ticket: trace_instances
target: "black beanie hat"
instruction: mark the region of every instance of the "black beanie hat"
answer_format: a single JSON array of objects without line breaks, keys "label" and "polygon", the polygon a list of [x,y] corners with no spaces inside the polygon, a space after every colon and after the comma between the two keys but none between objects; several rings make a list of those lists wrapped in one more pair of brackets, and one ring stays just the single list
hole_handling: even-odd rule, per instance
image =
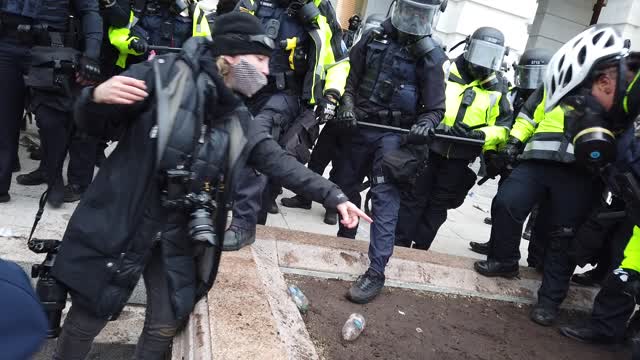
[{"label": "black beanie hat", "polygon": [[251,40],[250,36],[257,36],[268,40],[263,26],[258,18],[248,13],[234,11],[215,18],[214,24],[212,30],[213,47],[212,49],[214,56],[225,55],[231,55],[256,54],[268,56],[272,53],[273,49],[263,41]]}]

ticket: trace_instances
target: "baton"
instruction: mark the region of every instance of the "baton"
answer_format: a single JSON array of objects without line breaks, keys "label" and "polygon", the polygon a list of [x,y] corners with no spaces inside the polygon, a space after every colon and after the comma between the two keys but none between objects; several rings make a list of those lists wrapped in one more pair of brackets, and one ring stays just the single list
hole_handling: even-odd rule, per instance
[{"label": "baton", "polygon": [[626,217],[626,211],[614,211],[612,212],[603,212],[596,215],[597,220],[617,220],[622,219]]},{"label": "baton", "polygon": [[[482,146],[484,145],[484,140],[472,139],[468,138],[442,134],[434,133],[433,137],[437,139],[445,140],[462,144]],[[361,126],[375,128],[385,130],[398,132],[403,133],[409,133],[410,130],[402,128],[391,126],[360,121],[356,123]]]},{"label": "baton", "polygon": [[148,50],[163,51],[174,52],[178,52],[182,51],[182,48],[172,47],[166,46],[148,45],[147,48]]}]

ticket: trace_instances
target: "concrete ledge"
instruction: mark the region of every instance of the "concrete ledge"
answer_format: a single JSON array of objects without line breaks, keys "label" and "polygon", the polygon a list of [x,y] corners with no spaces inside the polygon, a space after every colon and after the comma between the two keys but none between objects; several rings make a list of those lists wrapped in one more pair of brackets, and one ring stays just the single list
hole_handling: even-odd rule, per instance
[{"label": "concrete ledge", "polygon": [[[541,276],[532,269],[521,267],[519,279],[488,278],[477,274],[473,268],[474,259],[428,251],[428,252],[396,247],[393,256],[386,269],[387,285],[465,295],[523,303],[533,303],[537,298],[537,291],[541,282]],[[282,229],[261,227],[258,232],[258,242],[268,240],[274,241],[277,250],[279,267],[285,272],[350,280],[362,274],[368,268],[368,242],[351,240]],[[596,292],[593,288],[574,287],[570,288],[569,294],[563,305],[566,308],[585,310],[591,309]]]},{"label": "concrete ledge", "polygon": [[[292,273],[310,276],[351,280],[364,272],[368,265],[368,243],[276,228],[258,227],[256,244],[237,252],[224,253],[218,278],[204,305],[200,303],[192,315],[190,325],[175,339],[173,360],[220,359],[318,359],[318,355],[297,309],[287,294],[283,273]],[[520,279],[487,278],[479,275],[473,270],[474,259],[396,247],[395,253],[387,268],[387,285],[452,294],[459,294],[520,303],[534,303],[541,276],[529,269],[523,267]],[[572,287],[564,306],[573,309],[591,309],[595,289]],[[206,337],[206,321],[208,317],[211,340],[209,345],[200,340]]]}]

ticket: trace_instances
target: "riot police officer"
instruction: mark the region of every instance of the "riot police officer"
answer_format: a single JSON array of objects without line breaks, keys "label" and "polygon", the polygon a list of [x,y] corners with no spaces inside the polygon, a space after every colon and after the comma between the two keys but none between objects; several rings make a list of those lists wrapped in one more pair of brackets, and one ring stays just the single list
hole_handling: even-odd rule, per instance
[{"label": "riot police officer", "polygon": [[[515,73],[515,87],[508,92],[508,98],[513,107],[513,122],[518,115],[525,102],[533,92],[542,82],[546,67],[553,54],[550,50],[543,48],[532,48],[525,51],[519,59],[518,64],[514,65]],[[491,152],[485,154],[485,162],[487,165],[487,176],[492,177],[499,175],[501,184],[508,175],[506,160],[503,153]],[[470,242],[470,247],[472,251],[482,254],[487,254],[489,250],[489,243]],[[527,224],[527,228],[533,228],[534,219],[537,212],[534,208]],[[530,241],[530,255],[538,252],[533,246],[534,241]],[[487,218],[490,220],[484,222],[490,222],[492,218]]]},{"label": "riot police officer", "polygon": [[[330,2],[314,0],[242,0],[237,5],[236,10],[250,13],[259,18],[265,27],[268,35],[274,40],[277,46],[270,59],[269,84],[251,99],[247,103],[256,120],[291,154],[304,164],[309,161],[309,150],[318,136],[319,122],[324,123],[333,117],[339,97],[343,93],[349,66],[346,50],[341,36],[342,32],[337,20],[335,12]],[[254,242],[255,238],[255,223],[266,223],[267,210],[277,211],[275,200],[279,186],[272,183],[267,184],[267,179],[251,169],[246,169],[243,182],[237,187],[234,199],[233,221],[225,237],[225,244]]]},{"label": "riot police officer", "polygon": [[[0,31],[0,76],[4,79],[0,88],[0,106],[3,110],[0,116],[2,129],[0,143],[0,201],[9,201],[10,197],[8,193],[13,159],[17,150],[17,143],[19,120],[23,107],[26,88],[23,76],[28,75],[27,79],[33,95],[31,105],[35,111],[41,134],[50,191],[49,203],[58,207],[63,201],[64,193],[60,169],[65,156],[67,133],[66,127],[70,125],[69,116],[72,97],[69,92],[77,80],[82,84],[98,80],[100,47],[102,36],[102,25],[97,2],[84,0],[59,1],[43,4],[39,1],[11,0],[0,3],[0,17],[2,24]],[[75,19],[79,19],[82,25],[80,31],[70,19],[71,9],[75,10]],[[76,43],[81,37],[83,44]],[[87,170],[83,176],[89,175]],[[31,65],[30,70],[25,67]]]},{"label": "riot police officer", "polygon": [[[445,86],[443,66],[447,60],[445,53],[432,39],[433,21],[441,7],[441,0],[423,0],[417,1],[399,0],[393,10],[391,17],[382,23],[381,30],[368,32],[350,51],[351,70],[347,82],[347,86],[340,105],[336,122],[351,134],[345,140],[342,158],[337,163],[336,181],[350,199],[355,198],[365,176],[371,176],[372,210],[374,221],[372,225],[369,252],[370,265],[368,270],[356,280],[347,293],[347,299],[357,303],[367,303],[379,294],[385,283],[384,270],[393,250],[400,197],[398,188],[385,177],[382,170],[382,158],[402,145],[402,137],[396,132],[359,126],[357,121],[362,121],[411,129],[434,129],[443,118],[445,107]],[[355,236],[355,230],[349,231],[341,227],[339,235],[349,237]]]},{"label": "riot police officer", "polygon": [[[570,111],[571,107],[546,105],[549,98],[549,89],[540,87],[527,100],[513,126],[504,153],[514,162],[517,156],[519,164],[499,188],[492,204],[491,214],[493,219],[490,241],[491,245],[487,260],[475,262],[474,269],[483,276],[512,277],[518,275],[519,245],[523,222],[535,204],[545,199],[548,206],[544,207],[547,237],[547,245],[544,257],[542,283],[538,292],[538,300],[530,314],[531,320],[543,326],[550,326],[556,319],[559,307],[566,296],[569,286],[569,280],[575,268],[574,260],[569,257],[569,250],[578,229],[587,218],[600,196],[602,185],[598,178],[592,174],[583,161],[577,161],[579,153],[572,142],[582,121],[580,112]],[[566,81],[577,81],[582,74],[575,72]],[[585,50],[587,56],[597,56],[598,43],[593,45],[594,55]],[[553,71],[553,57],[546,72]]]},{"label": "riot police officer", "polygon": [[509,127],[512,121],[511,105],[502,92],[492,89],[501,82],[493,80],[505,54],[504,36],[499,30],[489,27],[481,27],[472,34],[467,41],[465,52],[456,59],[450,67],[446,93],[446,110],[443,121],[436,130],[451,135],[479,140],[484,140],[484,147],[456,143],[435,139],[429,146],[429,153],[424,168],[419,168],[413,188],[403,191],[396,232],[396,245],[410,247],[413,241],[416,248],[427,250],[431,246],[439,228],[446,220],[448,210],[456,208],[462,204],[468,192],[475,183],[476,175],[468,166],[482,153],[493,151],[506,142]]}]

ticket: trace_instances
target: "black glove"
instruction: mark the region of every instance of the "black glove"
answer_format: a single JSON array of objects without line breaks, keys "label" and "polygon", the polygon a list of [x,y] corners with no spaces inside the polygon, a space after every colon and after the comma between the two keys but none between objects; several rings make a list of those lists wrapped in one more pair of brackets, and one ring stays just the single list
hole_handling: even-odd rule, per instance
[{"label": "black glove", "polygon": [[332,95],[328,94],[322,98],[318,100],[315,112],[320,124],[323,124],[334,119],[336,115],[337,102],[337,98]]},{"label": "black glove", "polygon": [[494,178],[498,175],[503,174],[508,168],[509,164],[504,154],[499,153],[493,150],[488,150],[484,152],[484,159],[486,167],[486,176],[490,178]]},{"label": "black glove", "polygon": [[640,279],[640,275],[637,271],[630,269],[622,268],[618,268],[611,273],[605,280],[602,286],[610,289],[628,293],[629,295],[634,296],[638,295],[638,283]]},{"label": "black glove", "polygon": [[407,142],[413,144],[428,144],[433,138],[435,134],[433,126],[430,122],[424,122],[418,123],[413,125],[408,135]]},{"label": "black glove", "polygon": [[134,51],[138,53],[143,54],[147,52],[148,48],[148,42],[143,38],[137,37],[133,37],[129,44],[129,48]]},{"label": "black glove", "polygon": [[508,164],[514,164],[517,160],[518,155],[522,152],[523,146],[522,142],[518,139],[512,136],[510,136],[502,152]]},{"label": "black glove", "polygon": [[99,82],[101,79],[101,73],[99,61],[86,56],[82,56],[79,61],[78,72],[77,76],[78,78],[78,82],[84,85],[86,85]]},{"label": "black glove", "polygon": [[357,119],[354,110],[354,103],[352,95],[346,94],[342,96],[340,105],[338,108],[337,115],[335,119],[335,122],[338,127],[345,129],[355,129],[357,126]]},{"label": "black glove", "polygon": [[469,126],[459,121],[454,124],[455,125],[448,130],[449,134],[454,136],[480,140],[485,140],[485,133],[479,130],[471,130]]}]

